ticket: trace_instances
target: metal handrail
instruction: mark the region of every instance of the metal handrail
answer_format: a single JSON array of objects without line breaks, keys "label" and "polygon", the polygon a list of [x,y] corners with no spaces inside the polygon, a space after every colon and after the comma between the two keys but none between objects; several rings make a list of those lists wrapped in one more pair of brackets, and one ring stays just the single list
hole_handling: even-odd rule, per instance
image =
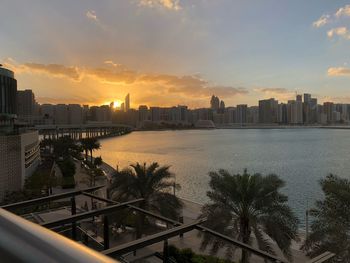
[{"label": "metal handrail", "polygon": [[61,262],[114,263],[119,262],[112,259],[58,234],[50,230],[33,223],[5,210],[0,208],[0,248],[1,262],[26,262],[30,263],[43,262]]}]

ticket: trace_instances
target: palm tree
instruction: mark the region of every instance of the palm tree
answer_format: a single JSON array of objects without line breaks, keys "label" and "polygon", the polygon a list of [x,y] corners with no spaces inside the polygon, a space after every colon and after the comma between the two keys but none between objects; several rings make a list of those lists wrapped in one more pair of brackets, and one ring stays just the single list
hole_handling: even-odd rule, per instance
[{"label": "palm tree", "polygon": [[[236,174],[232,175],[227,171],[222,169],[217,172],[209,172],[211,190],[206,193],[211,201],[202,208],[201,218],[207,217],[205,225],[214,230],[221,233],[235,238],[246,244],[251,244],[254,236],[259,248],[268,253],[275,254],[269,238],[276,242],[277,245],[288,259],[291,259],[290,245],[292,240],[297,240],[297,234],[298,220],[292,212],[290,208],[286,203],[288,198],[279,191],[284,185],[284,182],[275,175],[272,174],[265,176],[258,174],[249,175],[245,169],[243,174]],[[226,248],[226,254],[228,258],[234,257],[235,247],[207,233],[202,234],[202,241],[201,248],[204,249],[211,246],[211,252],[215,255],[220,248]],[[241,262],[246,263],[249,259],[249,253],[242,249],[241,256]]]},{"label": "palm tree", "polygon": [[90,161],[92,165],[93,163],[93,156],[92,154],[94,150],[97,150],[101,148],[101,146],[97,139],[93,137],[89,137],[91,138],[84,138],[81,140],[81,144],[84,151],[85,151],[85,156],[87,161],[87,152],[90,152]]},{"label": "palm tree", "polygon": [[84,138],[80,140],[81,146],[83,150],[85,153],[85,158],[87,162],[88,150],[89,152],[88,143],[88,138]]},{"label": "palm tree", "polygon": [[328,251],[335,253],[336,256],[333,262],[339,262],[350,263],[350,180],[339,178],[338,176],[330,174],[324,179],[320,181],[320,184],[324,193],[324,200],[315,201],[315,208],[310,210],[310,214],[314,219],[311,225],[311,232],[302,247],[306,252],[307,250],[309,256],[313,257]]},{"label": "palm tree", "polygon": [[[145,200],[139,204],[141,208],[150,211],[158,213],[169,218],[178,219],[179,215],[179,211],[182,206],[181,201],[174,195],[170,193],[174,186],[179,189],[180,185],[174,183],[174,174],[169,171],[170,166],[160,166],[155,162],[147,166],[145,162],[142,166],[139,162],[132,165],[128,168],[118,171],[114,174],[111,186],[109,190],[113,199],[117,201],[122,201],[142,198]],[[136,234],[137,238],[142,236],[143,225],[149,223],[143,213],[138,213],[136,217]]]}]

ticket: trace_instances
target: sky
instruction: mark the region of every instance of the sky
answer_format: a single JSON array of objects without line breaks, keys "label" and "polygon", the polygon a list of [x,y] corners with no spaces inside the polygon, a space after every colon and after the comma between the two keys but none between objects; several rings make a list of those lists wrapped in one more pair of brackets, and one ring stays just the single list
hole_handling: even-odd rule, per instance
[{"label": "sky", "polygon": [[135,108],[143,104],[150,106],[164,106],[187,105],[192,108],[207,107],[212,94],[218,95],[229,106],[241,104],[257,105],[259,99],[274,97],[283,102],[294,98],[296,93],[310,93],[322,102],[327,101],[350,103],[350,1],[332,0],[296,0],[290,1],[268,0],[75,0],[1,0],[0,17],[0,63],[14,71],[18,82],[18,89],[32,89],[39,103],[73,103],[97,105],[123,99],[130,92],[131,106]]}]

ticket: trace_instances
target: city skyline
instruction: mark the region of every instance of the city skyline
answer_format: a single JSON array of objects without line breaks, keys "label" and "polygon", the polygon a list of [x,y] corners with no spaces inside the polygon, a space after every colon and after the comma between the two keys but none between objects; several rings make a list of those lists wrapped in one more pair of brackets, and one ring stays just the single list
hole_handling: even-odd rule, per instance
[{"label": "city skyline", "polygon": [[[8,1],[4,0],[0,13],[8,23],[0,25],[2,36],[2,48],[0,52],[0,62],[14,71],[19,82],[19,89],[33,89],[40,103],[55,103],[106,104],[129,93],[133,94],[132,107],[145,104],[152,106],[188,105],[192,108],[205,107],[212,94],[225,98],[226,105],[245,104],[251,105],[258,100],[271,97],[284,101],[294,98],[295,92],[302,93],[308,91],[318,97],[320,102],[330,101],[348,103],[350,99],[347,91],[349,78],[349,38],[350,7],[346,1],[321,1],[278,3],[274,1],[252,2],[210,1],[144,1],[140,0],[120,1],[108,1],[103,5],[90,1],[47,3],[34,1],[29,5],[23,0]],[[21,11],[14,7],[19,5],[26,7]],[[156,28],[150,34],[149,27]],[[129,19],[130,13],[134,19]],[[40,22],[45,18],[45,24]]]}]

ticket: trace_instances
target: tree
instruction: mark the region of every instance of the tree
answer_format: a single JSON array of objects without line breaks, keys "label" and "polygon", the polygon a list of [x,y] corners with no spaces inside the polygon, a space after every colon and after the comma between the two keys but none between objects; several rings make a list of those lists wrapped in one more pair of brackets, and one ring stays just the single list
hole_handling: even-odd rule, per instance
[{"label": "tree", "polygon": [[[174,186],[180,189],[180,185],[174,183],[174,174],[169,171],[170,166],[160,166],[155,162],[147,166],[145,162],[142,166],[139,162],[133,165],[128,168],[115,172],[112,178],[112,184],[109,190],[113,199],[119,202],[134,199],[143,198],[144,202],[140,202],[140,207],[146,210],[155,212],[167,217],[178,219],[180,207],[182,209],[182,204],[180,200],[171,193]],[[137,238],[141,237],[142,235],[143,226],[148,223],[143,213],[137,213],[136,218],[136,234]]]},{"label": "tree", "polygon": [[[252,238],[255,237],[258,247],[262,250],[271,254],[275,254],[269,238],[276,242],[277,245],[288,259],[291,259],[290,245],[292,240],[297,240],[298,220],[290,208],[286,203],[288,198],[279,191],[284,186],[284,182],[275,175],[272,174],[265,176],[258,174],[249,175],[245,169],[243,174],[236,174],[232,175],[227,171],[222,169],[217,172],[209,172],[211,190],[206,193],[211,201],[202,208],[201,218],[207,217],[207,221],[204,224],[210,228],[225,235],[233,237],[247,244],[252,244]],[[204,232],[201,247],[203,249],[211,246],[211,252],[215,255],[220,248],[226,248],[227,257],[230,258],[234,255],[235,247],[207,233]],[[241,258],[241,262],[246,263],[249,259],[249,253],[242,249]]]},{"label": "tree", "polygon": [[94,150],[97,150],[101,148],[101,146],[97,139],[93,137],[89,137],[91,138],[85,138],[81,140],[82,147],[85,152],[85,156],[87,161],[87,152],[90,152],[90,163],[93,164],[93,158],[92,154]]},{"label": "tree", "polygon": [[65,137],[61,137],[54,141],[53,140],[54,151],[56,158],[59,157],[68,158],[70,155],[70,151],[76,149],[75,141],[68,136],[63,136]]},{"label": "tree", "polygon": [[89,148],[88,143],[88,139],[90,138],[84,138],[80,140],[81,146],[82,148],[85,153],[85,158],[87,161]]},{"label": "tree", "polygon": [[333,262],[342,262],[346,263],[350,262],[350,184],[350,180],[339,178],[338,176],[330,174],[324,179],[320,181],[320,184],[324,193],[324,199],[316,201],[315,208],[310,210],[310,214],[314,219],[311,224],[311,232],[302,247],[306,252],[307,250],[309,256],[313,257],[328,251],[335,253],[336,255]]},{"label": "tree", "polygon": [[97,166],[101,166],[103,163],[101,155],[100,157],[96,157],[94,161],[94,165]]}]

